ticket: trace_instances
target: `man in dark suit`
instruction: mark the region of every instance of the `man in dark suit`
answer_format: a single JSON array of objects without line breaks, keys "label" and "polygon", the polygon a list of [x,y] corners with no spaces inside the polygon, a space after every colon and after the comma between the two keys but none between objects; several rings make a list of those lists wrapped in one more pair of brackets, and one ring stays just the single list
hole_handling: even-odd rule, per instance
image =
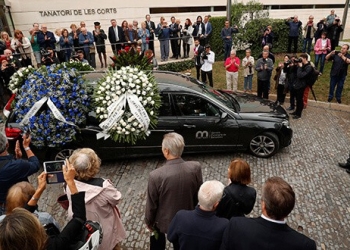
[{"label": "man in dark suit", "polygon": [[175,216],[170,224],[167,237],[169,241],[173,243],[175,250],[180,249],[186,249],[215,250],[219,250],[223,233],[229,221],[225,218],[220,218],[215,215],[215,211],[223,195],[224,186],[221,182],[214,180],[210,181],[206,181],[199,189],[198,196],[199,205],[193,210],[180,210]]},{"label": "man in dark suit", "polygon": [[55,38],[54,34],[50,31],[47,30],[47,26],[46,24],[42,24],[41,26],[41,30],[37,35],[37,40],[39,44],[40,48],[46,49],[48,47],[55,48],[56,39]]},{"label": "man in dark suit", "polygon": [[115,19],[111,19],[111,26],[109,27],[108,34],[108,38],[111,44],[112,50],[114,54],[121,50],[122,46],[122,42],[123,44],[125,41],[124,33],[121,27],[116,25],[118,24],[117,23]]},{"label": "man in dark suit", "polygon": [[146,29],[148,29],[150,33],[149,42],[149,49],[152,50],[154,56],[155,56],[154,43],[154,33],[156,29],[155,24],[152,20],[151,22],[151,18],[149,14],[147,14],[146,17]]},{"label": "man in dark suit", "polygon": [[[149,176],[145,214],[145,222],[150,231],[157,230],[163,239],[167,232],[171,221],[177,212],[182,209],[189,210],[193,210],[197,204],[198,201],[197,196],[198,191],[202,183],[202,173],[200,163],[192,161],[186,162],[181,158],[185,143],[182,136],[176,133],[169,133],[164,136],[162,144],[162,152],[167,161],[165,165],[151,172]],[[165,240],[163,249],[165,249]]]},{"label": "man in dark suit", "polygon": [[253,250],[257,249],[262,250],[296,250],[316,250],[316,243],[312,240],[304,235],[299,233],[291,228],[286,224],[285,219],[293,209],[295,204],[295,194],[291,186],[280,177],[270,177],[264,184],[262,192],[262,199],[261,203],[262,213],[261,217],[257,218],[234,217],[230,220],[229,224],[224,233],[221,250],[237,249],[244,250]]},{"label": "man in dark suit", "polygon": [[195,44],[194,51],[194,59],[195,63],[197,80],[200,80],[200,71],[202,64],[203,66],[203,61],[201,56],[204,51],[204,47],[200,45],[200,40],[199,38],[195,38],[194,43]]}]

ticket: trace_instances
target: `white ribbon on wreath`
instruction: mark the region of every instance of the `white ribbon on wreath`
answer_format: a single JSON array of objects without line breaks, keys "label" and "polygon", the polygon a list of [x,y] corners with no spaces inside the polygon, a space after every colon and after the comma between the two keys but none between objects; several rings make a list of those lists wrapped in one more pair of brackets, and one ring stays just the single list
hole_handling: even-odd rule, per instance
[{"label": "white ribbon on wreath", "polygon": [[47,102],[48,107],[49,107],[53,114],[56,119],[67,124],[74,126],[76,126],[74,123],[66,121],[66,120],[64,117],[51,100],[47,97],[43,97],[41,100],[37,101],[24,117],[20,123],[20,126],[22,126],[26,124],[28,124],[30,118],[36,114],[42,106],[43,104]]},{"label": "white ribbon on wreath", "polygon": [[104,137],[105,140],[111,136],[107,133],[115,124],[119,122],[123,115],[125,111],[126,103],[128,105],[133,116],[137,119],[139,123],[143,125],[144,131],[147,131],[150,123],[150,120],[147,112],[139,100],[137,95],[126,92],[126,93],[120,96],[117,101],[113,102],[107,109],[108,113],[108,118],[98,125],[104,130],[96,135],[97,139]]}]

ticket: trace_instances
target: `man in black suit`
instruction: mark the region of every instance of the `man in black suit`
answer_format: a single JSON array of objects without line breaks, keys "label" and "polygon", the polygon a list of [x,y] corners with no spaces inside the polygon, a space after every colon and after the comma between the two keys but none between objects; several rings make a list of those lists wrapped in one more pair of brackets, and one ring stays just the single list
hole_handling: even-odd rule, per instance
[{"label": "man in black suit", "polygon": [[124,33],[121,27],[116,25],[118,24],[117,23],[115,19],[111,19],[111,25],[113,25],[109,27],[108,34],[108,38],[111,44],[112,50],[114,54],[121,50],[122,46],[122,42],[123,44],[125,41]]},{"label": "man in black suit", "polygon": [[146,29],[148,29],[150,33],[149,42],[149,49],[152,50],[154,56],[155,56],[154,43],[154,33],[156,29],[155,24],[152,20],[151,22],[151,18],[149,14],[147,14],[146,17]]},{"label": "man in black suit", "polygon": [[285,219],[293,209],[295,204],[295,193],[289,184],[280,177],[270,177],[264,184],[262,192],[262,199],[261,203],[262,213],[261,217],[257,218],[234,217],[230,220],[229,224],[224,233],[222,244],[220,249],[223,250],[229,249],[252,250],[258,249],[261,250],[296,250],[316,250],[316,242],[299,233],[291,228],[286,224]]},{"label": "man in black suit", "polygon": [[197,80],[200,80],[200,71],[202,64],[203,66],[203,61],[201,56],[204,51],[204,47],[200,45],[200,41],[198,37],[194,39],[194,45],[195,43],[194,52],[194,58],[195,64],[197,75]]},{"label": "man in black suit", "polygon": [[178,26],[175,21],[175,17],[173,15],[171,18],[171,24],[169,25],[170,31],[170,41],[172,54],[173,54],[171,58],[176,58],[177,56],[178,49],[177,48],[177,42],[176,37],[177,39],[177,34]]}]

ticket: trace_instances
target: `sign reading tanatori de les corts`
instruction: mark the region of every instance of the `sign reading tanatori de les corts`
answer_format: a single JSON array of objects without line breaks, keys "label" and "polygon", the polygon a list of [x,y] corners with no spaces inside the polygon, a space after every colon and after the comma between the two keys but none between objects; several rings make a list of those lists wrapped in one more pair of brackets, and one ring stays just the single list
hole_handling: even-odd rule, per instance
[{"label": "sign reading tanatori de les corts", "polygon": [[105,14],[115,14],[117,13],[117,9],[115,8],[99,8],[97,9],[82,9],[62,10],[55,10],[39,11],[39,14],[43,17],[62,16],[71,16],[73,15],[77,16],[86,15]]}]

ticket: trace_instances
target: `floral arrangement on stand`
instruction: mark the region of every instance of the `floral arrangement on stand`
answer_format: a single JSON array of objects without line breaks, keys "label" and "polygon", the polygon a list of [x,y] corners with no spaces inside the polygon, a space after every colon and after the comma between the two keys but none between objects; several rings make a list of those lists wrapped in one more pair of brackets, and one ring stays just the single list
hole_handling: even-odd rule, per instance
[{"label": "floral arrangement on stand", "polygon": [[156,126],[158,119],[158,110],[161,104],[161,101],[158,88],[153,75],[152,71],[143,71],[138,67],[124,66],[117,70],[110,69],[107,73],[104,78],[99,81],[94,91],[93,97],[96,115],[101,122],[100,126],[104,131],[98,135],[98,139],[104,137],[106,140],[109,136],[115,141],[135,144],[137,140],[146,138],[149,133],[149,128]]},{"label": "floral arrangement on stand", "polygon": [[87,92],[87,87],[77,69],[64,67],[53,65],[46,67],[42,67],[28,75],[22,87],[17,92],[14,109],[17,120],[24,132],[30,132],[32,139],[32,144],[38,147],[48,146],[49,147],[59,147],[74,140],[79,126],[85,123],[86,119],[86,115],[89,110],[90,103],[90,99]]},{"label": "floral arrangement on stand", "polygon": [[8,86],[12,93],[17,93],[18,89],[23,85],[28,76],[29,75],[33,73],[36,69],[31,66],[27,66],[29,67],[23,67],[19,69],[11,76]]}]

